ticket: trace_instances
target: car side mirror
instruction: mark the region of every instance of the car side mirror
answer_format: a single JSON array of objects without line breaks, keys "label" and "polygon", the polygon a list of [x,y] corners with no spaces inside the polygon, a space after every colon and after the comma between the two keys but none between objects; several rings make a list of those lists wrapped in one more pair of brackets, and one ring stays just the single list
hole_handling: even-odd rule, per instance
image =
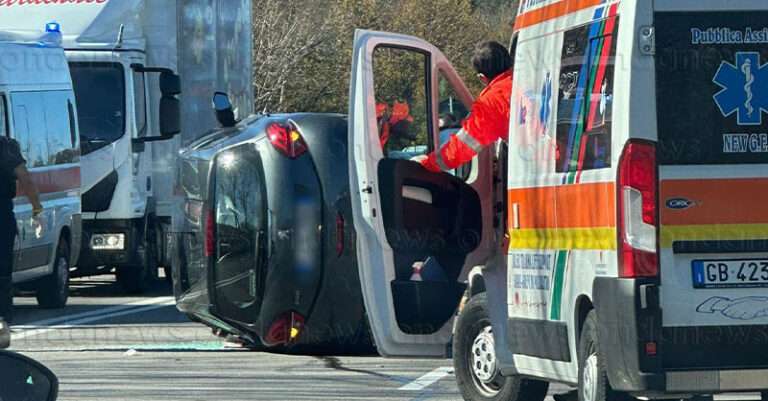
[{"label": "car side mirror", "polygon": [[162,137],[173,137],[181,132],[181,109],[180,100],[176,97],[182,93],[181,82],[180,76],[168,71],[163,71],[160,75],[159,81],[161,94],[159,115],[160,121],[160,133]]},{"label": "car side mirror", "polygon": [[219,123],[224,127],[234,127],[237,123],[232,104],[227,94],[223,92],[215,92],[213,96],[213,108]]},{"label": "car side mirror", "polygon": [[54,373],[38,362],[20,354],[7,351],[0,351],[0,396],[0,400],[56,401],[58,394],[58,380]]}]

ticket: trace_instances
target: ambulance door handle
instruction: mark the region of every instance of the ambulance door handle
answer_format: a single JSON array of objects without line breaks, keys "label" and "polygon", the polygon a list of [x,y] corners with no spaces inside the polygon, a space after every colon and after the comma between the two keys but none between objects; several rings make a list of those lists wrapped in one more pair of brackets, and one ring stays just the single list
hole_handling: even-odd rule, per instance
[{"label": "ambulance door handle", "polygon": [[520,229],[519,214],[519,204],[514,202],[513,207],[513,229]]},{"label": "ambulance door handle", "polygon": [[430,190],[425,188],[405,185],[402,190],[402,194],[403,198],[405,198],[429,204],[433,204],[433,198],[432,194]]}]

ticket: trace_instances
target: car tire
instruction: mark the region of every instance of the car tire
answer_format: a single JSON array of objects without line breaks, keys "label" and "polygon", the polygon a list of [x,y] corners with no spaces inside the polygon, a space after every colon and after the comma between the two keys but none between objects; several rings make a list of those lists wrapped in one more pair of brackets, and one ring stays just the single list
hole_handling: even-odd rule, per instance
[{"label": "car tire", "polygon": [[632,399],[627,394],[615,391],[611,386],[606,371],[606,367],[604,355],[598,340],[597,331],[597,315],[593,309],[588,314],[584,323],[580,339],[578,350],[578,362],[579,366],[578,383],[578,401],[624,401]]},{"label": "car tire", "polygon": [[39,307],[46,309],[58,309],[66,306],[69,294],[70,266],[70,255],[69,244],[65,238],[60,238],[53,264],[53,273],[36,281],[36,297]]},{"label": "car tire", "polygon": [[495,357],[495,353],[488,302],[486,292],[475,295],[468,301],[458,317],[455,329],[453,344],[453,353],[454,369],[458,386],[464,399],[470,401],[543,401],[547,394],[549,383],[542,381],[517,377],[506,377],[501,375]]}]

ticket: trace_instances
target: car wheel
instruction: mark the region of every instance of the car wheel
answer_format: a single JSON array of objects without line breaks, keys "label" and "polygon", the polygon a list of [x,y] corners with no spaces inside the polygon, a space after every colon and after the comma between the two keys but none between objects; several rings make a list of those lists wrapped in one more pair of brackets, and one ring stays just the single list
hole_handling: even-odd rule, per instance
[{"label": "car wheel", "polygon": [[585,321],[581,336],[578,351],[579,372],[578,379],[578,397],[579,401],[623,401],[631,399],[628,395],[613,390],[610,384],[607,376],[604,357],[597,336],[597,316],[594,310],[589,312]]},{"label": "car wheel", "polygon": [[458,386],[464,399],[471,401],[544,401],[549,386],[547,382],[515,377],[506,377],[501,374],[495,352],[494,342],[486,293],[481,293],[474,296],[468,301],[458,317],[454,334],[453,351],[454,368]]},{"label": "car wheel", "polygon": [[55,258],[53,265],[53,272],[49,275],[40,279],[36,283],[36,296],[39,307],[49,309],[55,309],[62,308],[66,305],[69,294],[70,254],[69,245],[65,238],[61,238],[58,245]]}]

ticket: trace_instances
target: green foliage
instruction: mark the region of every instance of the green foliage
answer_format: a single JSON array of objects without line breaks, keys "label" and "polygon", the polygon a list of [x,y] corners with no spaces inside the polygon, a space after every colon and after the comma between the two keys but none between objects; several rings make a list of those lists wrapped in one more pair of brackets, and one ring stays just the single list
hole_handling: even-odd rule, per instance
[{"label": "green foliage", "polygon": [[[517,9],[517,0],[254,0],[254,89],[256,96],[256,109],[272,112],[294,112],[298,111],[346,113],[348,105],[349,78],[354,32],[357,28],[393,32],[420,37],[438,47],[453,64],[473,93],[477,94],[482,89],[470,64],[474,46],[481,41],[495,40],[507,45],[512,33],[512,22]],[[397,66],[393,64],[382,68],[389,68],[388,75]]]}]

